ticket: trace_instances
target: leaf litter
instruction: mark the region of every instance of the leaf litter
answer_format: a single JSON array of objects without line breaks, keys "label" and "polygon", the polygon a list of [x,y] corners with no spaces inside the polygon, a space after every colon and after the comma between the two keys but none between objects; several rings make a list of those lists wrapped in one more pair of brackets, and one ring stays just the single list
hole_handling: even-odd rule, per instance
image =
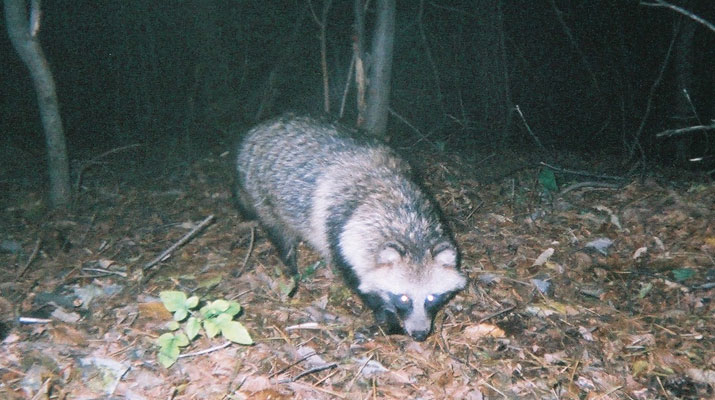
[{"label": "leaf litter", "polygon": [[[636,180],[619,188],[582,186],[559,195],[552,186],[543,197],[538,168],[486,184],[475,178],[467,162],[430,160],[423,176],[440,203],[461,247],[463,268],[471,283],[436,317],[434,333],[421,344],[402,336],[387,336],[375,327],[370,313],[342,283],[340,275],[304,246],[299,251],[302,276],[292,297],[293,283],[282,275],[280,262],[261,230],[240,220],[230,201],[230,159],[219,157],[197,161],[183,179],[162,177],[141,188],[87,176],[72,213],[43,215],[35,209],[42,194],[19,186],[2,204],[0,227],[0,398],[253,399],[444,399],[532,398],[537,399],[691,399],[714,397],[715,363],[713,295],[715,291],[715,188],[713,184]],[[197,336],[170,369],[157,362],[157,340],[173,317],[158,299],[160,291],[177,290],[206,302],[222,298],[241,304],[239,319],[256,342],[249,347],[225,343],[225,339]],[[211,216],[215,218],[166,255],[161,255]]]}]

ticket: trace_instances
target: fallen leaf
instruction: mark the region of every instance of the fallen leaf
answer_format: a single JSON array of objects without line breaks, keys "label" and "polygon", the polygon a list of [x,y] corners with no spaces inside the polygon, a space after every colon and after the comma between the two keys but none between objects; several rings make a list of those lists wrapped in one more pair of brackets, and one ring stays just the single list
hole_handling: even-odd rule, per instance
[{"label": "fallen leaf", "polygon": [[544,250],[537,258],[532,265],[533,266],[540,266],[547,262],[549,258],[553,255],[555,249],[551,248],[547,248],[549,249]]},{"label": "fallen leaf", "polygon": [[161,321],[168,320],[172,320],[173,316],[171,312],[167,310],[167,309],[162,302],[150,302],[146,303],[138,303],[138,309],[141,317],[145,319],[157,320]]},{"label": "fallen leaf", "polygon": [[85,346],[87,343],[84,333],[68,325],[64,324],[55,324],[47,331],[52,335],[52,339],[55,344],[65,344],[81,346]]},{"label": "fallen leaf", "polygon": [[475,342],[485,337],[489,337],[500,338],[505,337],[505,333],[502,329],[495,325],[486,323],[481,323],[481,324],[469,326],[463,330],[465,338],[474,342]]}]

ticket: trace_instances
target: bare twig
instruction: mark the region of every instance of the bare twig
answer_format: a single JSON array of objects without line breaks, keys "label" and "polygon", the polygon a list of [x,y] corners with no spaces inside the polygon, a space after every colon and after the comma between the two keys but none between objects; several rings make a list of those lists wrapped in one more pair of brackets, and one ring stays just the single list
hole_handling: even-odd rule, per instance
[{"label": "bare twig", "polygon": [[48,319],[29,317],[18,317],[18,322],[22,324],[44,324],[53,322],[53,320],[52,319]]},{"label": "bare twig", "polygon": [[550,0],[551,5],[562,28],[565,34],[568,38],[574,50],[580,58],[582,63],[588,72],[590,76],[593,87],[597,90],[599,89],[598,81],[595,74],[592,69],[590,64],[587,59],[585,55],[579,46],[577,41],[569,27],[563,17],[563,13],[556,4],[555,0]]},{"label": "bare twig", "polygon": [[310,352],[282,369],[271,374],[267,377],[270,379],[285,372],[289,369],[296,365],[297,365],[311,357],[315,356],[318,354],[314,352]]},{"label": "bare twig", "polygon": [[677,38],[679,28],[674,28],[673,36],[657,77],[650,89],[650,92],[647,101],[646,109],[644,114],[629,150],[629,161],[634,155],[636,148],[641,149],[641,153],[644,153],[640,145],[640,138],[652,108],[652,104],[655,96],[656,89],[659,87],[664,75],[664,73],[669,63],[673,48]]},{"label": "bare twig", "polygon": [[249,259],[254,247],[255,235],[255,227],[254,225],[251,229],[250,234],[251,232],[250,238],[249,247],[243,262],[242,266],[237,275],[237,277],[239,277],[244,273],[248,263]]},{"label": "bare twig", "polygon": [[425,50],[425,55],[432,70],[436,94],[437,96],[437,101],[441,110],[442,114],[445,114],[445,108],[443,98],[443,94],[441,86],[441,79],[439,71],[433,57],[429,42],[426,35],[423,22],[424,10],[424,0],[421,0],[419,4],[419,9],[417,19],[418,30]]},{"label": "bare twig", "polygon": [[125,278],[129,275],[128,274],[123,272],[117,271],[113,271],[105,269],[95,268],[84,268],[81,270],[88,272],[96,272],[104,275],[101,276],[110,275],[117,275]]},{"label": "bare twig", "polygon": [[711,130],[715,129],[715,122],[710,125],[699,125],[682,128],[666,130],[655,135],[657,137],[667,137],[685,134],[694,132],[699,131],[707,130]]},{"label": "bare twig", "polygon": [[39,238],[38,238],[35,244],[33,251],[30,256],[28,260],[23,268],[20,272],[18,276],[21,277],[26,271],[31,264],[35,259],[39,251],[41,243],[41,239]]},{"label": "bare twig", "polygon": [[390,107],[388,110],[389,113],[415,132],[420,138],[415,142],[411,145],[413,146],[420,142],[424,140],[429,142],[428,135],[423,134],[419,129],[409,122],[406,118],[399,114]]},{"label": "bare twig", "polygon": [[42,398],[48,398],[49,392],[49,386],[50,382],[52,379],[52,377],[48,377],[42,384],[40,388],[37,393],[33,396],[31,400],[38,400]]},{"label": "bare twig", "polygon": [[479,322],[480,323],[484,322],[499,315],[507,313],[514,309],[517,306],[513,305],[511,306],[493,313],[486,316],[480,319]]},{"label": "bare twig", "polygon": [[607,175],[594,174],[589,172],[583,171],[571,170],[554,166],[544,162],[540,162],[539,164],[553,170],[564,173],[595,178],[600,179],[619,180],[623,180],[623,177]]},{"label": "bare twig", "polygon": [[81,165],[77,174],[77,178],[75,184],[75,189],[77,192],[82,182],[82,177],[85,171],[91,166],[99,164],[99,160],[109,155],[122,151],[133,148],[140,147],[142,144],[133,144],[129,145],[123,146],[111,149],[87,161],[81,163]]},{"label": "bare twig", "polygon": [[166,259],[173,251],[187,242],[198,232],[214,220],[214,215],[209,215],[198,225],[185,235],[178,241],[171,246],[154,259],[148,263],[144,265],[143,270],[147,270],[156,264]]},{"label": "bare twig", "polygon": [[345,106],[351,85],[355,68],[356,62],[356,55],[353,53],[349,67],[342,98],[341,100],[339,112],[338,117],[340,120],[344,115]]},{"label": "bare twig", "polygon": [[32,37],[36,37],[40,29],[42,13],[40,6],[40,0],[31,0],[30,21],[30,31]]},{"label": "bare twig", "polygon": [[641,1],[639,5],[654,7],[661,7],[668,8],[685,16],[703,25],[715,33],[715,25],[707,21],[693,13],[678,6],[667,2],[662,0],[655,0],[655,2],[649,3]]},{"label": "bare twig", "polygon": [[350,391],[350,390],[355,382],[361,374],[363,370],[374,356],[373,352],[365,361],[361,366],[356,374],[346,387],[346,391]]},{"label": "bare twig", "polygon": [[521,118],[527,130],[532,137],[536,143],[544,152],[548,153],[547,149],[543,146],[539,139],[531,129],[522,112],[519,105],[515,105],[515,109]]},{"label": "bare twig", "polygon": [[210,353],[219,350],[223,349],[231,345],[232,342],[228,341],[220,345],[196,352],[179,355],[179,358],[184,358],[197,356]]},{"label": "bare twig", "polygon": [[339,365],[336,363],[329,363],[323,365],[314,367],[300,373],[294,377],[289,378],[280,380],[279,383],[290,383],[295,381],[305,376],[310,374],[328,369],[336,368]]},{"label": "bare twig", "polygon": [[560,191],[559,195],[563,195],[569,192],[580,188],[587,187],[594,187],[607,188],[616,189],[621,188],[619,184],[600,182],[589,181],[587,182],[581,182],[573,184]]}]

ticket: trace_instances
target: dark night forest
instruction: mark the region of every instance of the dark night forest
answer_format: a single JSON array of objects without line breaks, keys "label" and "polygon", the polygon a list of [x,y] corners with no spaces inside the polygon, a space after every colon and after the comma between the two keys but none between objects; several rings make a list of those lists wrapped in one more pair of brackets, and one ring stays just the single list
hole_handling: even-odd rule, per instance
[{"label": "dark night forest", "polygon": [[[0,398],[213,398],[234,399],[383,398],[694,399],[715,396],[715,321],[712,300],[715,289],[715,8],[712,0],[397,1],[394,10],[394,44],[387,87],[386,130],[365,125],[358,83],[373,91],[379,82],[358,79],[358,64],[369,78],[381,59],[377,49],[379,7],[393,0],[68,1],[4,0],[0,51]],[[252,126],[288,112],[336,122],[386,142],[412,165],[418,180],[439,206],[460,250],[461,266],[470,283],[434,319],[433,334],[423,343],[383,332],[330,264],[303,245],[299,254],[300,281],[294,293],[263,228],[242,218],[233,205],[236,144]],[[203,333],[176,350],[182,354],[213,350],[163,364],[159,340],[172,316],[161,293],[170,290],[198,296],[200,308],[219,298],[241,303],[234,317],[253,338],[249,347]],[[23,33],[42,49],[55,85],[59,118],[52,120],[66,142],[66,198],[59,195],[43,106],[54,99],[37,93],[38,84],[12,38],[12,20],[5,15],[10,4],[22,4]]]}]

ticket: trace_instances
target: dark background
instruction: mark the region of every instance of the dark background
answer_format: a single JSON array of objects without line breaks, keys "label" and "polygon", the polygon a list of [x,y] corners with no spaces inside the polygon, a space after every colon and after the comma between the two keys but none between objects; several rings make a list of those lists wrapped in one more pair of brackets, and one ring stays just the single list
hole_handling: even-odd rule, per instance
[{"label": "dark background", "polygon": [[[665,129],[709,123],[715,116],[715,33],[698,23],[687,56],[692,68],[689,72],[690,115],[683,115],[678,103],[676,56],[683,43],[676,40],[667,65],[663,66],[675,31],[692,21],[669,9],[644,6],[630,0],[538,1],[451,1],[424,2],[423,19],[419,19],[420,1],[398,1],[391,106],[412,128],[391,115],[389,125],[390,139],[403,147],[415,145],[476,160],[492,151],[542,152],[512,106],[518,105],[530,127],[550,155],[577,154],[583,159],[606,155],[616,158],[624,171],[635,162],[696,168],[682,161],[689,157],[712,155],[715,136],[698,133],[683,138],[657,139],[655,134]],[[133,152],[133,162],[146,165],[182,165],[207,153],[229,150],[234,137],[256,121],[289,110],[319,114],[322,110],[319,30],[305,1],[207,1],[89,1],[61,0],[44,2],[40,39],[55,78],[71,160],[86,160],[112,148],[140,142],[142,150]],[[3,18],[0,39],[0,163],[4,179],[44,175],[44,142],[32,81],[8,40]],[[332,115],[337,114],[350,62],[353,30],[353,1],[333,1],[328,18],[328,67],[330,76]],[[714,23],[715,4],[710,0],[675,3]],[[638,142],[643,150],[632,157],[628,150],[646,114],[649,95],[652,103]],[[345,122],[351,125],[355,118],[354,90],[349,94]],[[373,1],[366,14],[368,34],[375,18]],[[572,39],[557,18],[554,3],[561,13]],[[313,9],[319,15],[324,3],[314,0]],[[662,69],[660,84],[649,94]]]}]

